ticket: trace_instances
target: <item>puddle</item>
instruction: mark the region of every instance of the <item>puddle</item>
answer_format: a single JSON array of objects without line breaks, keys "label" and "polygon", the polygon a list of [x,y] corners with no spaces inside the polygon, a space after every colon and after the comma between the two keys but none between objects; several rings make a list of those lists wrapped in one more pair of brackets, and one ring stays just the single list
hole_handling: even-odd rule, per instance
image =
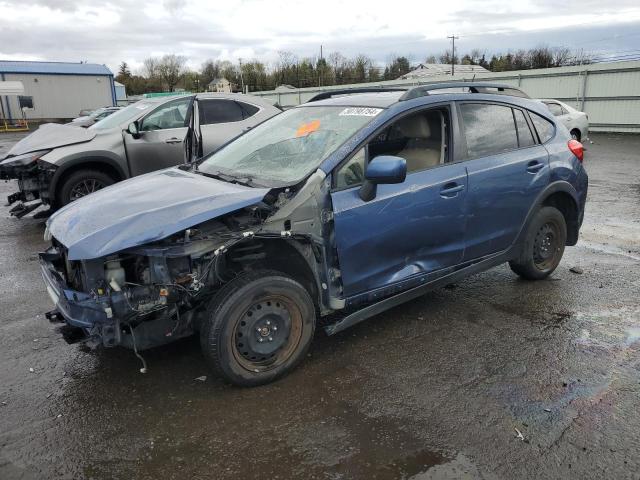
[{"label": "puddle", "polygon": [[[401,420],[387,416],[369,416],[346,402],[341,402],[339,408],[322,423],[315,428],[315,438],[289,438],[290,445],[295,444],[298,448],[298,454],[302,456],[309,472],[316,471],[320,477],[341,479],[360,478],[383,480],[401,479],[444,478],[438,477],[424,476],[434,468],[446,465],[455,461],[456,456],[433,448],[405,428]],[[318,448],[318,444],[327,446]]]}]

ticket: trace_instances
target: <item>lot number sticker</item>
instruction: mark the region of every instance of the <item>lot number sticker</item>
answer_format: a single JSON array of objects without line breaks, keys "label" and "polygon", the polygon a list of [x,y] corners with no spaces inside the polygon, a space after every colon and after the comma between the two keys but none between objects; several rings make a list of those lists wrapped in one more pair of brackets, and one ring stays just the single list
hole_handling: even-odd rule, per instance
[{"label": "lot number sticker", "polygon": [[380,113],[383,109],[375,108],[369,108],[365,107],[363,108],[349,107],[351,108],[346,108],[338,115],[343,116],[368,116],[373,117]]}]

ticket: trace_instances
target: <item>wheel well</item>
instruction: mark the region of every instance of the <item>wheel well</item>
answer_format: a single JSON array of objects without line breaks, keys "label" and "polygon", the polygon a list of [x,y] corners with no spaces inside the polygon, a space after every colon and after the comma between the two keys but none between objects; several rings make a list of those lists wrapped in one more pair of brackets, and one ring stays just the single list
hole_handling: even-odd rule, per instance
[{"label": "wheel well", "polygon": [[309,293],[315,305],[319,306],[319,293],[315,275],[310,265],[309,261],[315,261],[310,245],[299,242],[296,247],[290,241],[279,239],[255,239],[250,242],[242,242],[229,250],[227,256],[231,261],[242,264],[243,269],[266,269],[279,271],[286,274],[301,284]]},{"label": "wheel well", "polygon": [[81,170],[96,170],[108,175],[117,182],[123,180],[123,177],[117,168],[105,162],[93,160],[95,161],[84,161],[71,166],[63,171],[55,183],[54,197],[59,204],[59,189],[70,175]]},{"label": "wheel well", "polygon": [[578,239],[579,226],[578,209],[575,201],[568,193],[562,192],[555,192],[545,199],[542,204],[544,206],[551,206],[559,210],[564,216],[567,227],[567,240],[566,244],[571,246],[576,244]]},{"label": "wheel well", "polygon": [[581,131],[577,128],[575,128],[571,130],[570,133],[574,133],[575,132],[578,142],[579,141],[581,140]]}]

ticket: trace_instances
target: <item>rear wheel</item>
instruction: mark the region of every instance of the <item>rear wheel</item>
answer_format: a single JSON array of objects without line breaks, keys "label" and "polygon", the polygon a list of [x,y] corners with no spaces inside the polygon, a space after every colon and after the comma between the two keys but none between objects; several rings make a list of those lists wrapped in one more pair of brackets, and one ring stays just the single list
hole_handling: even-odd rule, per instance
[{"label": "rear wheel", "polygon": [[98,170],[86,169],[82,169],[71,173],[63,182],[59,190],[58,200],[59,206],[63,206],[85,196],[112,184],[116,182],[110,175]]},{"label": "rear wheel", "polygon": [[536,213],[528,228],[520,256],[516,259],[509,262],[511,269],[517,274],[525,279],[536,280],[545,278],[553,272],[561,261],[567,238],[567,231],[565,219],[561,212],[554,207],[544,206]]},{"label": "rear wheel", "polygon": [[290,372],[303,359],[313,337],[315,326],[315,307],[307,291],[298,282],[279,272],[262,270],[242,275],[228,283],[212,300],[201,329],[201,347],[208,362],[215,372],[231,383],[241,386],[255,386],[268,383]]}]

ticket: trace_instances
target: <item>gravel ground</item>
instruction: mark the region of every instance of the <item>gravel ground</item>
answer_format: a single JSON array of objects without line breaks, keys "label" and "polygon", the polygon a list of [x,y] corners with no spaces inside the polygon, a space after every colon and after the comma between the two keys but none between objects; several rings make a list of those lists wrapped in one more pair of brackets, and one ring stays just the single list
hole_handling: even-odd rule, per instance
[{"label": "gravel ground", "polygon": [[[43,222],[30,218],[15,220],[0,206],[0,479],[91,478],[181,479],[185,478],[470,479],[640,478],[640,160],[640,136],[594,135],[585,160],[591,181],[585,221],[578,246],[569,249],[554,276],[544,282],[522,282],[505,265],[423,296],[328,339],[319,333],[305,362],[293,374],[274,384],[256,389],[240,389],[225,385],[207,371],[196,340],[190,339],[147,352],[148,374],[139,374],[139,363],[130,351],[118,349],[86,353],[77,346],[66,345],[42,315],[52,307],[40,277],[36,253],[43,248]],[[19,136],[0,134],[0,156]],[[14,184],[0,184],[1,198],[16,190]],[[571,273],[570,267],[581,267],[583,274]]]}]

